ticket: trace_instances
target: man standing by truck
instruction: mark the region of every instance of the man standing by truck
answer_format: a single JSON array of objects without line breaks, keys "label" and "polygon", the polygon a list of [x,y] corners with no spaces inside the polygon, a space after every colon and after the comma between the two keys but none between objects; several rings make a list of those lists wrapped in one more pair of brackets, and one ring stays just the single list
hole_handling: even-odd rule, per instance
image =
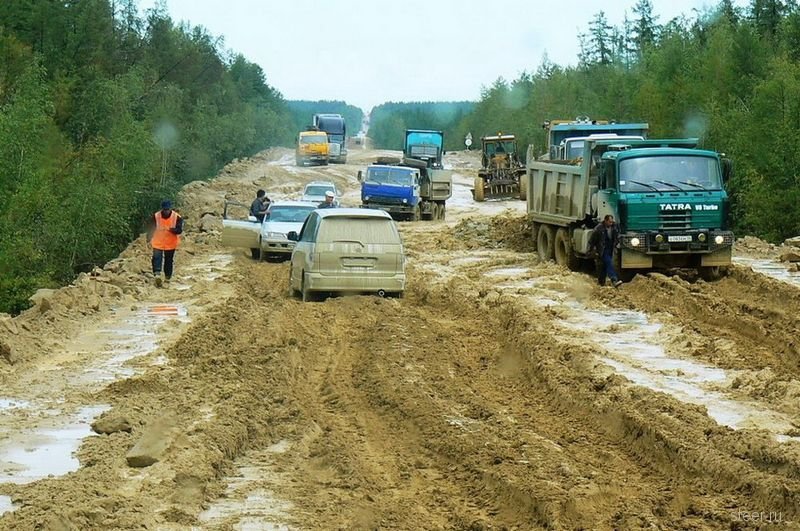
[{"label": "man standing by truck", "polygon": [[619,230],[612,215],[606,215],[602,223],[597,225],[591,235],[589,243],[589,249],[591,254],[597,256],[598,260],[598,281],[601,286],[605,286],[606,282],[606,277],[610,277],[614,287],[621,286],[622,282],[619,278],[613,264],[613,260],[614,252],[618,245],[619,241]]}]

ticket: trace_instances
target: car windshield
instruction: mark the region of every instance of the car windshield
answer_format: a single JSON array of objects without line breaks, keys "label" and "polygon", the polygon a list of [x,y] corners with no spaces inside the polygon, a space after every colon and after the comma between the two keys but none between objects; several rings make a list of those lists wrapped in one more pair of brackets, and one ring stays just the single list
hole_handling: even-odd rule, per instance
[{"label": "car windshield", "polygon": [[300,137],[300,143],[305,144],[322,144],[328,142],[327,135],[308,135]]},{"label": "car windshield", "polygon": [[619,187],[621,192],[638,192],[656,189],[660,191],[717,190],[721,188],[721,182],[719,165],[716,158],[706,156],[688,155],[658,155],[623,159],[620,163],[619,170]]},{"label": "car windshield", "polygon": [[327,191],[335,192],[335,188],[331,186],[319,185],[307,186],[304,192],[304,195],[311,196],[324,196]]},{"label": "car windshield", "polygon": [[379,184],[387,184],[403,186],[408,186],[413,184],[413,171],[405,168],[368,168],[366,181]]},{"label": "car windshield", "polygon": [[303,223],[309,214],[315,210],[315,208],[310,206],[275,206],[270,209],[267,221],[272,222],[290,222]]}]

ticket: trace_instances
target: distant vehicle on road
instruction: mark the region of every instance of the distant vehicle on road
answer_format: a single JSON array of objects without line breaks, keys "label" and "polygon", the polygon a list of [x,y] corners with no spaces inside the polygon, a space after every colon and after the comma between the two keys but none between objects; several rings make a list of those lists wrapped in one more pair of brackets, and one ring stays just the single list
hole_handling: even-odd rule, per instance
[{"label": "distant vehicle on road", "polygon": [[333,203],[337,206],[339,206],[339,198],[341,195],[334,183],[327,181],[313,181],[305,185],[301,200],[304,201],[319,203],[325,201],[325,196],[326,192],[330,191],[334,193],[336,198]]},{"label": "distant vehicle on road", "polygon": [[330,154],[327,134],[322,131],[310,130],[299,133],[296,149],[296,166],[303,166],[309,163],[313,163],[325,165],[329,164]]},{"label": "distant vehicle on road", "polygon": [[345,163],[347,159],[347,153],[346,141],[347,137],[346,128],[346,124],[343,116],[339,114],[315,114],[313,117],[313,126],[319,130],[327,133],[330,155],[330,162],[337,163]]},{"label": "distant vehicle on road", "polygon": [[289,286],[291,294],[301,294],[303,301],[308,301],[323,293],[366,294],[377,294],[381,296],[402,296],[406,283],[404,248],[396,225],[388,213],[381,210],[350,208],[316,210],[310,214],[299,232],[290,232],[287,237],[296,243],[291,259]]},{"label": "distant vehicle on road", "polygon": [[252,257],[257,260],[262,258],[271,259],[283,257],[289,257],[295,247],[295,243],[287,238],[287,233],[300,230],[308,215],[316,209],[318,203],[299,201],[276,201],[270,204],[263,223],[259,223],[253,216],[246,220],[239,220],[223,219],[222,244],[226,246],[250,249]]}]

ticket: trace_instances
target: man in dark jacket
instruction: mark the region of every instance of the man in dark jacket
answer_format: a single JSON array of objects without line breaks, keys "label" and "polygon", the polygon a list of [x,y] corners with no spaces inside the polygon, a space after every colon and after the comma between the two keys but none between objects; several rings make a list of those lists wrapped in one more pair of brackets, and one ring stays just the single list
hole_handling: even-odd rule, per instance
[{"label": "man in dark jacket", "polygon": [[265,190],[261,189],[257,191],[256,199],[252,202],[250,210],[250,215],[255,217],[259,222],[263,222],[268,208],[271,202],[270,198],[266,196]]},{"label": "man in dark jacket", "polygon": [[619,286],[623,283],[619,279],[613,263],[614,252],[618,245],[619,241],[619,231],[612,215],[606,215],[602,223],[598,224],[592,233],[589,243],[589,253],[597,256],[598,260],[598,281],[601,286],[605,285],[607,276],[611,278],[614,288]]}]

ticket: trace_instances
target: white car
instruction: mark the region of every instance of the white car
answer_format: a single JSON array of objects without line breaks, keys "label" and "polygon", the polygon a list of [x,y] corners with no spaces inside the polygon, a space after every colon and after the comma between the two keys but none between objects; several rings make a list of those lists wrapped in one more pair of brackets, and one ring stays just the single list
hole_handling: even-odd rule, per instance
[{"label": "white car", "polygon": [[260,223],[253,218],[248,221],[223,219],[222,241],[223,245],[250,249],[254,259],[267,258],[290,257],[296,243],[289,240],[286,235],[292,231],[299,231],[309,214],[319,206],[316,202],[298,201],[273,201],[269,206],[264,221]]},{"label": "white car", "polygon": [[334,204],[339,207],[339,200],[340,194],[334,183],[326,181],[314,181],[306,184],[300,201],[307,201],[314,202],[318,204],[324,201],[326,192],[330,191],[335,194]]}]

